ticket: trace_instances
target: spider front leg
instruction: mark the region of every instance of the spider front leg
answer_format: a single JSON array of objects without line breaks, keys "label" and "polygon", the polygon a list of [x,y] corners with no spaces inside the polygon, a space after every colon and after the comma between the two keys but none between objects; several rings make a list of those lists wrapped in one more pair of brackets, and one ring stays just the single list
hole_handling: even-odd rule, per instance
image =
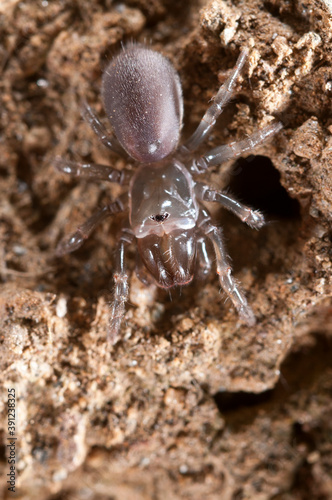
[{"label": "spider front leg", "polygon": [[190,168],[193,173],[201,173],[210,167],[219,165],[230,159],[234,159],[244,154],[252,151],[256,147],[264,143],[280,131],[283,127],[282,122],[273,122],[244,139],[240,141],[220,146],[213,149],[196,160],[194,160]]},{"label": "spider front leg", "polygon": [[63,238],[58,245],[55,251],[56,256],[60,257],[68,253],[70,253],[78,249],[90,235],[100,223],[108,217],[123,211],[124,209],[122,201],[119,199],[114,202],[110,204],[105,206],[97,211],[71,234]]},{"label": "spider front leg", "polygon": [[223,192],[209,187],[202,183],[197,183],[195,187],[195,192],[198,198],[203,201],[213,202],[217,202],[233,213],[243,222],[244,222],[254,229],[259,229],[264,226],[265,222],[264,216],[259,210],[255,210],[241,203],[232,196]]},{"label": "spider front leg", "polygon": [[202,210],[202,220],[199,227],[212,242],[214,249],[216,258],[217,272],[219,276],[220,285],[232,301],[239,314],[240,318],[247,323],[248,326],[253,326],[256,322],[254,314],[247,302],[246,298],[238,284],[232,275],[232,271],[227,253],[224,246],[221,229],[212,224],[209,216],[205,210]]},{"label": "spider front leg", "polygon": [[122,231],[116,253],[115,271],[113,276],[114,284],[114,289],[113,300],[111,307],[110,317],[107,332],[107,339],[113,346],[119,339],[119,334],[125,311],[125,304],[128,298],[129,291],[128,276],[125,264],[125,251],[127,246],[133,242],[134,237],[130,230],[125,228]]},{"label": "spider front leg", "polygon": [[204,115],[196,130],[180,149],[181,152],[186,153],[194,151],[204,140],[211,131],[215,124],[218,117],[223,111],[225,107],[232,97],[235,85],[239,77],[248,56],[248,50],[243,50],[238,58],[235,66],[230,75],[223,85],[222,85],[214,98],[213,103],[208,109]]}]

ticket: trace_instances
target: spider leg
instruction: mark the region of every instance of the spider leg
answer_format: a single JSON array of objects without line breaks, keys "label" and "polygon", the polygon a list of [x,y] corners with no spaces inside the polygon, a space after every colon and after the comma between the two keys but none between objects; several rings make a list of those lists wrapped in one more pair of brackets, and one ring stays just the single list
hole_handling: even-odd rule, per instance
[{"label": "spider leg", "polygon": [[207,246],[206,237],[205,235],[198,237],[196,244],[196,262],[197,262],[196,266],[197,268],[195,273],[198,279],[202,278],[203,279],[210,273],[211,269],[211,261],[208,250]]},{"label": "spider leg", "polygon": [[193,162],[191,169],[194,173],[203,173],[208,167],[219,165],[230,159],[234,159],[237,157],[249,152],[259,145],[261,145],[281,130],[283,126],[281,122],[273,122],[242,140],[214,148]]},{"label": "spider leg", "polygon": [[73,177],[77,177],[97,181],[107,181],[117,183],[121,185],[127,184],[130,176],[130,172],[126,170],[120,171],[106,165],[90,163],[84,164],[68,160],[58,156],[54,160],[54,166],[59,172],[67,174]]},{"label": "spider leg", "polygon": [[107,147],[114,152],[122,156],[126,156],[125,152],[119,143],[115,136],[109,134],[106,129],[92,109],[88,103],[84,100],[82,100],[82,105],[81,112],[82,118],[86,121],[102,143],[103,145]]},{"label": "spider leg", "polygon": [[233,213],[243,222],[244,222],[254,229],[259,229],[266,223],[263,214],[259,210],[255,210],[243,204],[230,195],[214,189],[202,183],[196,183],[195,192],[198,198],[203,201],[214,202],[220,203],[224,207]]},{"label": "spider leg", "polygon": [[248,304],[245,296],[238,284],[232,275],[232,271],[227,253],[224,246],[221,229],[212,224],[210,218],[205,210],[202,211],[204,217],[200,224],[200,228],[211,241],[213,245],[216,257],[217,272],[221,286],[232,301],[239,314],[240,318],[247,323],[248,326],[253,326],[256,321],[252,310]]},{"label": "spider leg", "polygon": [[230,75],[223,85],[222,85],[214,98],[213,103],[207,110],[204,115],[196,130],[180,149],[181,152],[185,153],[194,151],[203,141],[210,132],[215,124],[217,119],[224,109],[227,104],[230,100],[233,94],[235,85],[243,68],[248,55],[248,50],[243,50],[238,58],[235,66]]},{"label": "spider leg", "polygon": [[128,298],[129,290],[127,270],[125,264],[125,251],[127,246],[135,239],[129,230],[125,228],[122,231],[116,253],[115,271],[113,276],[114,284],[114,288],[113,301],[111,305],[110,317],[107,332],[107,340],[114,345],[119,339],[119,333],[125,312],[125,304]]},{"label": "spider leg", "polygon": [[60,257],[66,254],[74,251],[78,249],[90,235],[94,230],[103,220],[112,215],[123,211],[124,209],[122,202],[118,199],[112,203],[103,207],[97,211],[88,219],[73,232],[69,235],[65,236],[60,242],[57,247],[55,251],[56,256]]}]

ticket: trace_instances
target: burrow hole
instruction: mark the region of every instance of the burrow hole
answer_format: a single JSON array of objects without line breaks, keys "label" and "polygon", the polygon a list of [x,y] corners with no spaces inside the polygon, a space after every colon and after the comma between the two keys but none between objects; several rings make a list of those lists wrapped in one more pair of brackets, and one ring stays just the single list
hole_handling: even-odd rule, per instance
[{"label": "burrow hole", "polygon": [[279,218],[296,219],[300,218],[300,206],[297,200],[290,197],[285,189],[280,182],[280,175],[269,158],[261,155],[245,157],[241,158],[235,162],[230,172],[230,181],[228,185],[229,191],[245,204],[261,210],[264,214]]}]

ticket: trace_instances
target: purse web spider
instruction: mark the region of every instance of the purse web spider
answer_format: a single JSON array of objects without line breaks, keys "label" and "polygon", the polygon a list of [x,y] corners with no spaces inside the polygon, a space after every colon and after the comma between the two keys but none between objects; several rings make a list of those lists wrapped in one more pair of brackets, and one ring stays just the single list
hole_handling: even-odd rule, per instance
[{"label": "purse web spider", "polygon": [[159,53],[143,45],[132,43],[127,45],[111,60],[103,74],[102,83],[102,96],[106,113],[115,135],[110,135],[87,103],[83,104],[82,115],[104,145],[119,154],[126,154],[137,163],[137,169],[133,172],[126,169],[122,171],[100,164],[82,164],[57,157],[54,164],[60,172],[84,179],[110,181],[127,187],[127,191],[117,199],[97,211],[71,234],[60,241],[56,250],[58,257],[78,249],[102,220],[121,211],[129,214],[119,235],[114,274],[114,297],[111,307],[107,338],[113,343],[117,342],[129,291],[125,254],[128,246],[136,241],[140,262],[137,274],[144,281],[142,270],[160,287],[165,288],[188,284],[196,273],[204,276],[211,270],[211,260],[207,250],[207,240],[212,242],[220,285],[232,301],[241,318],[250,326],[255,325],[255,317],[241,289],[232,275],[230,263],[223,241],[222,230],[212,223],[208,210],[203,205],[204,201],[217,202],[253,228],[260,229],[265,223],[263,214],[241,203],[228,194],[199,181],[199,175],[208,169],[250,151],[270,138],[282,128],[281,122],[274,122],[255,132],[242,140],[217,147],[200,156],[193,154],[210,133],[217,119],[233,95],[235,85],[248,56],[247,50],[242,51],[231,74],[219,90],[195,131],[183,145],[179,146],[183,115],[183,100],[180,78],[169,60]]}]

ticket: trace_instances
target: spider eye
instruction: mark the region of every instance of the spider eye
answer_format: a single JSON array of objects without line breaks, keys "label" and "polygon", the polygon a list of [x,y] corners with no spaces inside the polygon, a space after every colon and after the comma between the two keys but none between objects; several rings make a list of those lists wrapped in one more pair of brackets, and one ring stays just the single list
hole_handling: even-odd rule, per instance
[{"label": "spider eye", "polygon": [[150,219],[159,223],[161,223],[165,221],[169,216],[170,214],[166,212],[162,214],[159,214],[150,216]]}]

